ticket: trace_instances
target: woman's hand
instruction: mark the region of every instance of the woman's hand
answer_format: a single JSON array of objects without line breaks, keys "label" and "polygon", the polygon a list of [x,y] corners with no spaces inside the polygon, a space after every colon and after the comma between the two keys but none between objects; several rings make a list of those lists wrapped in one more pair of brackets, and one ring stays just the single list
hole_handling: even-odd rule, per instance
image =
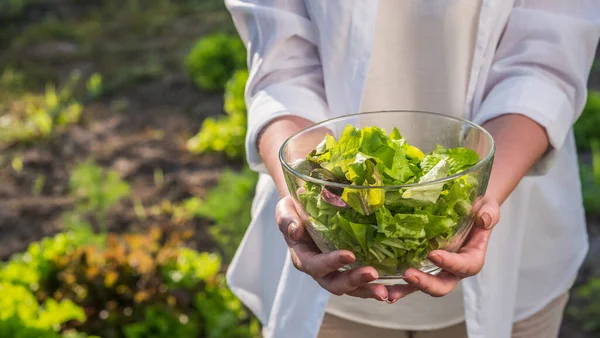
[{"label": "woman's hand", "polygon": [[388,302],[393,303],[399,299],[419,290],[435,297],[441,297],[453,290],[461,279],[474,275],[480,272],[483,266],[488,243],[492,229],[499,221],[500,213],[499,202],[495,199],[487,196],[476,202],[473,208],[476,218],[475,224],[463,246],[455,253],[437,249],[429,254],[428,259],[444,270],[435,276],[424,273],[416,269],[408,269],[402,277],[409,285],[395,285],[389,288]]},{"label": "woman's hand", "polygon": [[318,248],[306,231],[290,196],[280,199],[276,211],[276,220],[280,230],[283,234],[287,243],[294,266],[299,270],[311,276],[325,289],[335,295],[348,295],[363,298],[372,298],[382,301],[388,300],[388,290],[384,285],[368,284],[378,278],[378,272],[372,267],[363,267],[341,272],[336,270],[355,261],[355,257],[352,252],[345,250],[339,250],[324,254]]}]

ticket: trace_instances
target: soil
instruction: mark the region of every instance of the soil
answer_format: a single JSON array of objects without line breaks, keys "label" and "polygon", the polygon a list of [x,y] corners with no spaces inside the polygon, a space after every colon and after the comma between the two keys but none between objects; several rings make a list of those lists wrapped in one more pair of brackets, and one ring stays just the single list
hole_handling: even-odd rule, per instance
[{"label": "soil", "polygon": [[[194,86],[184,73],[180,62],[186,52],[200,36],[215,27],[230,26],[223,7],[216,5],[175,20],[164,29],[166,33],[158,37],[139,38],[133,45],[109,48],[101,53],[76,55],[81,48],[75,42],[56,40],[51,36],[25,47],[2,40],[5,50],[0,56],[0,68],[38,63],[34,71],[28,72],[28,68],[17,69],[24,72],[31,88],[42,88],[45,82],[54,80],[61,84],[75,68],[85,76],[96,71],[105,76],[104,80],[113,83],[109,94],[85,106],[81,124],[69,128],[53,139],[28,145],[16,145],[0,150],[0,216],[0,259],[7,259],[11,254],[24,250],[29,243],[61,231],[60,214],[73,207],[73,199],[69,197],[69,175],[75,165],[91,158],[104,168],[116,170],[131,186],[132,194],[147,208],[166,200],[175,203],[191,196],[202,197],[208,189],[214,185],[225,167],[239,168],[242,163],[233,163],[218,155],[193,155],[185,150],[185,141],[198,131],[204,117],[223,114],[223,93],[205,93]],[[61,17],[60,22],[67,22],[88,14],[97,7],[85,5],[78,1],[65,0],[33,4],[27,7],[21,19],[0,25],[0,30],[16,32],[14,40],[28,36],[28,29],[51,15]],[[108,229],[116,232],[139,231],[156,224],[164,228],[175,226],[169,218],[139,220],[133,209],[133,200],[127,199],[108,213]],[[158,71],[145,76],[118,79],[117,75],[136,65],[141,57],[148,54],[156,55]],[[206,231],[209,222],[196,220],[191,224],[184,225],[195,229],[190,245],[198,249],[209,250],[215,248]],[[106,47],[118,43],[119,36],[90,37]],[[17,173],[11,166],[12,156],[19,156],[23,162],[23,170]],[[35,195],[32,188],[36,179],[41,176],[45,178],[43,189]],[[154,174],[156,170],[163,172],[164,180],[160,187],[155,183]],[[173,35],[168,32],[184,30],[186,34]],[[52,69],[51,73],[37,72],[39,68]],[[142,55],[131,60],[132,53]]]},{"label": "soil", "polygon": [[[85,109],[85,124],[69,128],[58,139],[29,146],[19,146],[4,150],[2,158],[9,159],[18,153],[23,160],[23,170],[19,173],[14,172],[8,160],[0,169],[0,230],[4,234],[0,239],[0,258],[4,259],[14,252],[22,251],[31,242],[60,231],[59,217],[62,212],[72,207],[74,201],[68,195],[69,174],[74,165],[91,158],[103,167],[116,170],[132,186],[132,195],[141,199],[143,205],[148,207],[164,200],[175,202],[191,196],[203,196],[206,190],[215,183],[224,167],[240,165],[227,161],[219,155],[191,155],[184,147],[186,135],[191,135],[197,131],[203,118],[221,110],[222,104],[221,95],[199,93],[186,79],[174,77],[168,81],[153,81],[137,88],[121,93],[118,97],[126,97],[131,104],[126,110],[117,113],[111,105],[115,98],[108,98]],[[108,225],[110,230],[119,232],[139,230],[151,225],[140,222],[133,211],[132,201],[126,200],[111,211]],[[196,224],[198,247],[205,249],[209,241],[205,233],[205,224]],[[38,175],[46,176],[46,182],[40,195],[33,195],[32,188]],[[154,170],[162,170],[165,180],[161,186],[156,186],[154,179]]]}]

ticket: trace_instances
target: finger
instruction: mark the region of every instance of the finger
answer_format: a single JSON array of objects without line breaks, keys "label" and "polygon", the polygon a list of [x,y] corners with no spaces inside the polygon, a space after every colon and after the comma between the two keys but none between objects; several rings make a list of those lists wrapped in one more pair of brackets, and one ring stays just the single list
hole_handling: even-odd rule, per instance
[{"label": "finger", "polygon": [[427,274],[415,269],[408,269],[402,278],[408,283],[416,287],[421,291],[435,297],[440,297],[446,295],[456,287],[461,278],[448,272],[444,271],[441,272],[437,275],[433,275]]},{"label": "finger", "polygon": [[304,228],[301,220],[297,212],[292,199],[289,195],[279,201],[277,205],[275,214],[277,223],[280,231],[288,238],[296,241],[301,239],[304,234]]},{"label": "finger", "polygon": [[321,278],[355,261],[355,257],[352,252],[345,250],[339,250],[327,253],[321,253],[314,247],[316,246],[306,243],[299,243],[290,248],[290,252],[292,260],[297,269],[311,275],[314,279]]},{"label": "finger", "polygon": [[382,301],[388,300],[389,298],[388,292],[387,288],[383,285],[379,284],[367,284],[347,293],[350,296],[368,299],[369,298],[373,298]]},{"label": "finger", "polygon": [[378,275],[377,271],[371,267],[360,267],[362,268],[352,269],[347,271],[339,272],[338,271],[328,274],[319,280],[320,285],[335,295],[340,295],[348,293],[377,279]]},{"label": "finger", "polygon": [[486,230],[479,228],[473,228],[463,247],[460,248],[457,253],[453,253],[443,250],[435,250],[428,255],[428,259],[437,266],[457,276],[462,278],[474,275],[480,272],[485,262],[485,255],[492,230]]},{"label": "finger", "polygon": [[400,299],[405,297],[419,290],[419,288],[413,285],[408,284],[410,285],[394,285],[389,288],[388,293],[388,303],[392,304],[399,300]]},{"label": "finger", "polygon": [[475,210],[475,222],[478,227],[488,230],[493,228],[498,222],[500,217],[500,207],[497,201],[493,198],[488,197],[484,197],[479,203],[479,204]]}]

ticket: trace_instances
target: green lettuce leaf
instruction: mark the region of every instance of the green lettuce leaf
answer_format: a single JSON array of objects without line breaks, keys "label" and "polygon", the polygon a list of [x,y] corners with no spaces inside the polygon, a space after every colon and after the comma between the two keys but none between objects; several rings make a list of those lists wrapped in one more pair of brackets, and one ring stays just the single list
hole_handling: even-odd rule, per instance
[{"label": "green lettuce leaf", "polygon": [[[391,275],[409,267],[419,267],[430,251],[442,247],[452,239],[463,218],[469,214],[478,191],[478,182],[474,174],[468,174],[449,181],[425,186],[388,190],[380,189],[338,188],[307,182],[297,195],[308,216],[312,230],[333,249],[344,249],[352,251],[360,264],[373,266],[383,275]],[[383,129],[375,127],[357,128],[347,125],[338,140],[328,134],[297,168],[321,180],[367,187],[373,187],[428,182],[449,176],[468,169],[480,161],[477,153],[469,149],[460,147],[447,149],[439,145],[430,153],[425,154],[419,149],[407,143],[395,127],[388,136]]]}]

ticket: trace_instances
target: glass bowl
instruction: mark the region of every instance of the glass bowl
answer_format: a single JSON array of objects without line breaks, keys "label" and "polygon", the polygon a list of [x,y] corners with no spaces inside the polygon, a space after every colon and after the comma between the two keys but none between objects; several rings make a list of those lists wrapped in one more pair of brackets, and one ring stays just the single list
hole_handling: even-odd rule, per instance
[{"label": "glass bowl", "polygon": [[[403,283],[401,276],[406,269],[415,268],[430,274],[436,274],[441,270],[426,258],[431,251],[439,249],[455,252],[461,247],[474,222],[474,216],[471,210],[473,203],[485,194],[493,162],[495,148],[493,138],[485,129],[469,121],[436,113],[413,111],[381,111],[342,116],[325,121],[304,129],[287,139],[282,146],[279,155],[286,181],[293,200],[309,234],[322,252],[344,249],[352,251],[357,258],[353,263],[343,267],[340,271],[365,266],[372,266],[379,272],[379,278],[376,283],[388,284]],[[479,161],[473,166],[456,174],[424,182],[392,186],[374,185],[366,186],[332,182],[314,174],[315,165],[305,159],[324,139],[327,133],[337,140],[347,124],[359,128],[375,126],[389,132],[396,127],[408,144],[428,153],[440,145],[446,148],[465,147],[478,153]],[[385,209],[394,211],[392,217],[384,217],[384,210],[366,210],[360,214],[340,200],[341,196],[352,194],[366,199],[370,196],[384,196]],[[437,193],[437,197],[424,202],[414,200],[411,196],[429,196],[432,191]]]}]

